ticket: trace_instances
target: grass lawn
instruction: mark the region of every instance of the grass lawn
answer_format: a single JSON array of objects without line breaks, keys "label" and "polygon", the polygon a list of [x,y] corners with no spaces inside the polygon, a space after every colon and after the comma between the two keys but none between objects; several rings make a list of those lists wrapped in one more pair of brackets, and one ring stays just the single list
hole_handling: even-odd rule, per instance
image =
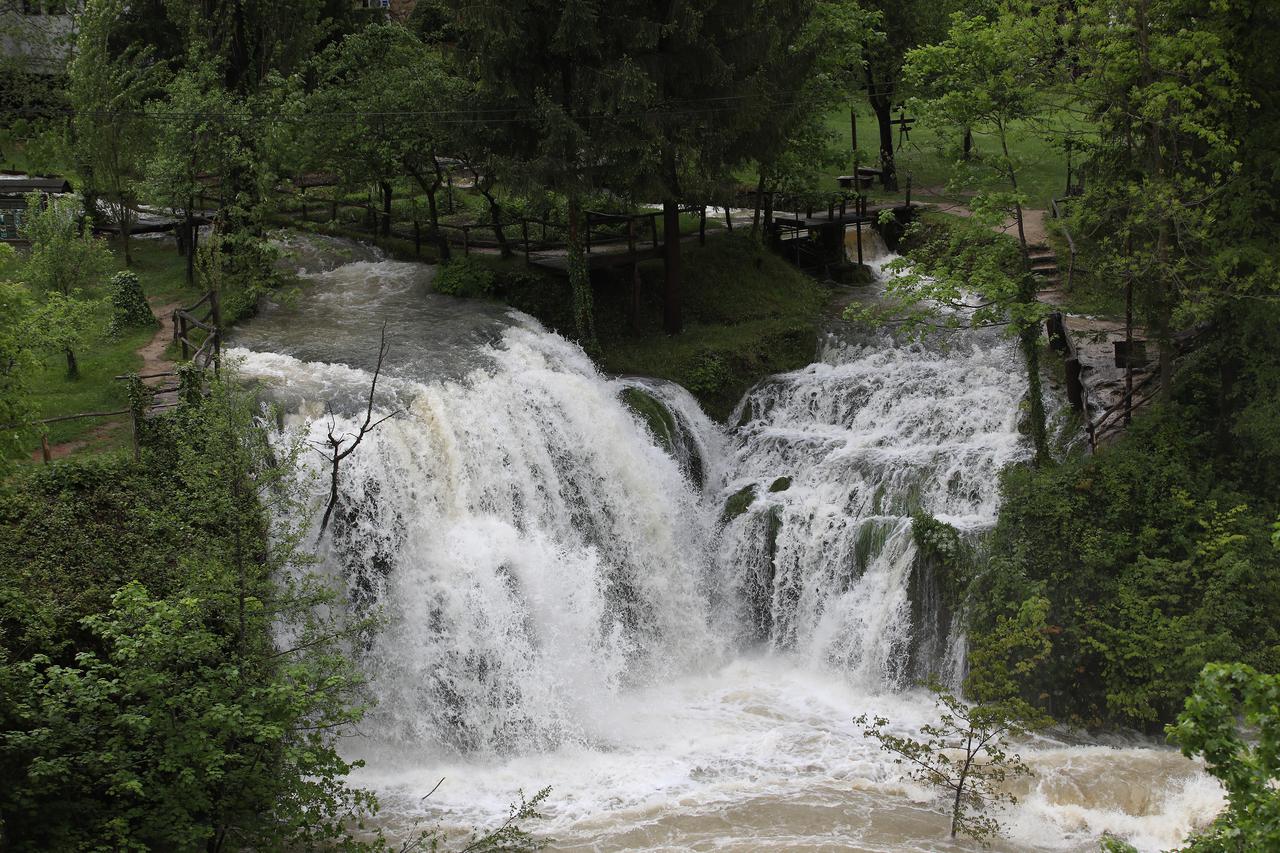
[{"label": "grass lawn", "polygon": [[[81,374],[78,380],[66,379],[64,357],[58,353],[44,354],[41,367],[29,377],[29,387],[37,418],[41,419],[77,413],[123,409],[128,405],[124,384],[112,377],[136,371],[143,362],[135,351],[151,339],[157,329],[132,330],[116,339],[106,332],[112,313],[108,303],[101,311],[99,329],[76,354]],[[177,255],[171,239],[158,240],[134,240],[131,247],[136,272],[148,297],[163,304],[177,301],[194,302],[198,296],[185,283],[185,259]],[[84,441],[89,449],[102,450],[118,448],[130,443],[127,419],[121,417],[108,419],[84,419],[47,425],[50,444]],[[90,290],[93,296],[108,297],[108,289],[104,283]],[[2,269],[0,275],[20,277],[19,269]],[[118,250],[115,254],[121,270],[124,266]],[[32,451],[39,446],[36,438],[32,443]]]},{"label": "grass lawn", "polygon": [[[1049,197],[1063,195],[1066,183],[1066,157],[1053,140],[1060,139],[1066,129],[1080,129],[1084,125],[1076,118],[1064,112],[1051,116],[1043,127],[1013,126],[1010,139],[1011,153],[1022,165],[1019,179],[1033,207],[1046,207]],[[902,140],[896,155],[900,186],[904,186],[908,174],[912,177],[913,200],[928,201],[952,179],[960,154],[961,140],[917,120],[907,140]],[[835,137],[832,151],[844,158],[837,167],[824,167],[821,177],[822,189],[838,189],[836,177],[851,171],[853,164],[849,110],[845,107],[828,114],[825,124]],[[864,99],[856,103],[858,138],[862,165],[878,165],[878,127],[874,115]],[[973,149],[977,154],[998,152],[998,141],[992,134],[974,133]],[[887,194],[877,186],[870,192],[873,198],[900,198],[902,192]],[[895,145],[900,140],[895,127]],[[948,193],[944,198],[956,198]]]}]

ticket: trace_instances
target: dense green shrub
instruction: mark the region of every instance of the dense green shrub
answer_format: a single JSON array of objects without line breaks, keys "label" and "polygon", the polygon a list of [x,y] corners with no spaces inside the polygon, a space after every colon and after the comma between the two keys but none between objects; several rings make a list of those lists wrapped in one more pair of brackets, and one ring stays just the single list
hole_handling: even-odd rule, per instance
[{"label": "dense green shrub", "polygon": [[[297,530],[271,519],[264,507],[292,501],[290,457],[268,448],[247,397],[215,382],[212,398],[161,418],[167,427],[147,431],[142,462],[119,456],[63,462],[22,472],[0,486],[0,776],[0,818],[6,851],[82,850],[311,849],[345,836],[347,822],[372,808],[371,797],[344,784],[349,765],[336,753],[336,737],[360,716],[354,671],[341,650],[353,627],[323,613],[333,594],[301,572]],[[277,646],[277,627],[293,639]]]},{"label": "dense green shrub", "polygon": [[148,304],[137,274],[130,271],[121,271],[112,276],[109,282],[113,312],[111,324],[111,334],[115,335],[126,329],[142,327],[157,326],[158,322]]},{"label": "dense green shrub", "polygon": [[433,283],[433,287],[437,292],[449,295],[471,298],[488,298],[493,296],[496,288],[496,276],[491,266],[481,260],[468,257],[454,258],[440,268]]},{"label": "dense green shrub", "polygon": [[1153,728],[1174,718],[1206,662],[1239,660],[1266,672],[1280,671],[1280,556],[1270,542],[1280,500],[1280,352],[1274,309],[1223,313],[1204,342],[1179,371],[1170,400],[1139,416],[1123,439],[1094,455],[1041,470],[1015,469],[1005,473],[1003,509],[991,542],[991,560],[973,588],[973,630],[978,637],[1030,596],[1048,598],[1054,651],[1044,667],[1027,677],[1023,688],[1056,715],[1091,723],[1116,722]]}]

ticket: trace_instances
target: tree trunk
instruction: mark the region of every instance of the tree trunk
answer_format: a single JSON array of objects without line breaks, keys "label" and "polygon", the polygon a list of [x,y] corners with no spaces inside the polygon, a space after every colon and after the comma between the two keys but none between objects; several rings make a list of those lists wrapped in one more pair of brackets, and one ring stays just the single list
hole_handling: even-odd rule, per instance
[{"label": "tree trunk", "polygon": [[576,330],[580,343],[590,356],[598,355],[599,347],[594,327],[593,297],[582,231],[582,217],[581,200],[574,192],[568,198],[568,219],[567,262],[573,301],[573,311]]},{"label": "tree trunk", "polygon": [[70,348],[66,348],[65,353],[67,369],[66,374],[67,378],[72,380],[79,379],[80,376],[78,368],[78,363],[74,351]]},{"label": "tree trunk", "polygon": [[870,69],[867,69],[867,77],[869,102],[876,116],[879,132],[880,158],[882,173],[881,177],[882,185],[885,190],[894,191],[898,189],[894,156],[892,113],[892,86],[888,84],[876,84]]},{"label": "tree trunk", "polygon": [[970,160],[973,145],[972,128],[965,127],[962,143],[962,159],[966,162]]},{"label": "tree trunk", "polygon": [[385,181],[380,181],[379,186],[382,197],[382,219],[380,232],[383,237],[391,237],[392,206],[392,197],[393,191],[389,182]]},{"label": "tree trunk", "polygon": [[486,191],[481,191],[488,203],[493,231],[502,257],[508,258],[513,256],[513,251],[505,234],[502,223],[502,210],[500,204]]}]

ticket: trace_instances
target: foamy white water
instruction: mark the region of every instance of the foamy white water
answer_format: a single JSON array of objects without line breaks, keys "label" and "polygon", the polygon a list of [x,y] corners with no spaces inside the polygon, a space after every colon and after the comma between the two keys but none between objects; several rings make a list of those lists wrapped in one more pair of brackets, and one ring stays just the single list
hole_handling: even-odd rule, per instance
[{"label": "foamy white water", "polygon": [[[997,472],[1028,453],[1016,429],[1023,387],[1013,349],[997,338],[978,338],[948,352],[875,340],[829,342],[818,365],[767,382],[750,395],[731,431],[710,423],[685,391],[667,383],[602,377],[578,348],[521,316],[428,293],[425,268],[364,259],[314,273],[316,300],[257,319],[240,337],[244,373],[261,378],[293,404],[301,425],[327,402],[351,413],[365,391],[383,319],[394,347],[381,408],[405,410],[370,436],[342,468],[343,502],[323,546],[324,567],[345,585],[354,608],[381,607],[388,623],[361,656],[377,706],[349,751],[369,761],[357,780],[381,792],[393,835],[423,818],[454,827],[491,824],[521,788],[553,787],[546,821],[533,827],[567,850],[968,850],[974,845],[949,842],[935,794],[913,783],[850,722],[860,712],[884,715],[907,732],[926,722],[930,702],[909,687],[926,670],[956,677],[963,641],[918,569],[910,533],[910,513],[927,511],[973,534],[992,525],[998,507]],[[1001,850],[1091,850],[1107,830],[1150,850],[1172,846],[1221,808],[1221,792],[1192,763],[1164,748],[1083,746],[1041,740],[1022,750],[1037,773],[1007,816]],[[619,397],[636,386],[664,404],[679,426],[669,453]],[[755,495],[742,514],[722,524],[726,499],[751,486]],[[427,802],[420,800],[443,776],[447,780]]]}]

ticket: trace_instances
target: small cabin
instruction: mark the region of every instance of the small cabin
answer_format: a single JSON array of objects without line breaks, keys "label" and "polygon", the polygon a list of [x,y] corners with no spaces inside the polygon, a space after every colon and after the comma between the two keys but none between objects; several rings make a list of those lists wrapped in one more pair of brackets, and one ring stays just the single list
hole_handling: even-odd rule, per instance
[{"label": "small cabin", "polygon": [[72,192],[72,186],[66,179],[58,177],[35,177],[22,174],[0,174],[0,241],[9,243],[22,242],[19,231],[28,206],[28,198],[33,192],[45,196],[53,194],[64,194]]}]

